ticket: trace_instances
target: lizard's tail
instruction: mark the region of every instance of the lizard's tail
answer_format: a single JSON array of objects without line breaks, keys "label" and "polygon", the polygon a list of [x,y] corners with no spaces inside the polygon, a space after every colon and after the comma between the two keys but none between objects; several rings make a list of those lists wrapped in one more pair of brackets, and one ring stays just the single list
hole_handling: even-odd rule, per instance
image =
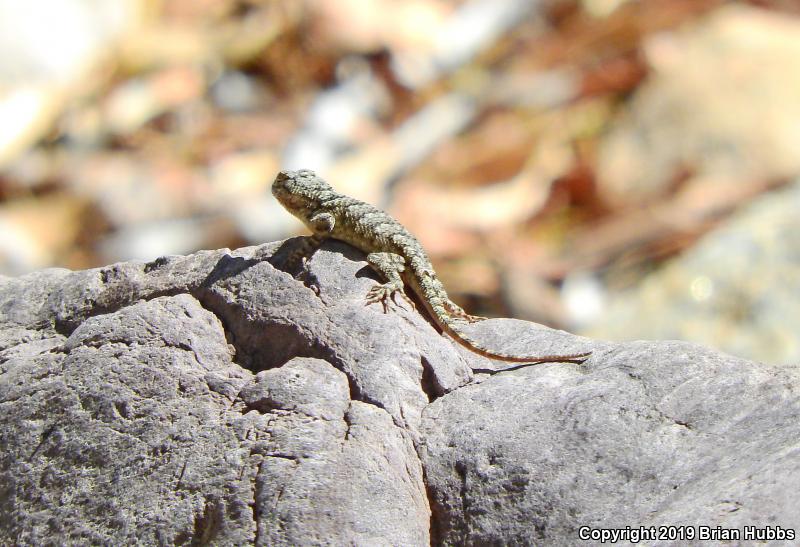
[{"label": "lizard's tail", "polygon": [[447,333],[451,338],[472,352],[487,358],[514,363],[543,363],[582,362],[593,353],[589,351],[583,353],[573,353],[566,355],[513,355],[488,349],[459,330],[455,322],[441,304],[443,298],[421,298],[422,302],[430,315],[443,331]]},{"label": "lizard's tail", "polygon": [[411,274],[407,280],[430,316],[437,325],[455,341],[473,353],[492,359],[509,362],[537,364],[547,362],[584,362],[591,352],[560,355],[528,356],[515,355],[490,350],[464,333],[460,331],[450,312],[446,308],[446,303],[450,302],[444,289],[432,273],[428,271],[422,272],[419,268],[415,268],[412,261]]},{"label": "lizard's tail", "polygon": [[449,318],[443,318],[441,326],[446,333],[458,343],[472,352],[491,359],[501,360],[506,362],[527,363],[566,362],[584,362],[592,352],[561,355],[527,356],[512,355],[507,353],[491,351],[481,346],[478,342],[459,331],[455,325],[453,320]]}]

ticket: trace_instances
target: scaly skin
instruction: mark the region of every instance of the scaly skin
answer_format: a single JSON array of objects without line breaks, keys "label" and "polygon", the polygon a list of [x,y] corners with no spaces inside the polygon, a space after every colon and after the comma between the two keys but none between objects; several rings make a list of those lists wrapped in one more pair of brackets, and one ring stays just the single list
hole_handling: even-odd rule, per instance
[{"label": "scaly skin", "polygon": [[386,283],[373,287],[367,295],[367,303],[381,302],[386,312],[389,300],[398,294],[407,299],[404,289],[404,284],[410,287],[439,327],[461,345],[473,352],[488,358],[510,362],[533,363],[583,361],[591,352],[568,355],[525,356],[513,355],[488,349],[458,330],[457,320],[473,322],[485,319],[466,314],[461,308],[451,301],[434,271],[431,263],[420,243],[397,221],[386,213],[368,204],[338,193],[328,184],[309,170],[279,172],[272,186],[272,193],[287,210],[302,221],[313,232],[296,255],[290,256],[290,262],[308,259],[325,239],[332,238],[345,242],[368,254],[367,259],[371,266],[386,279]]}]

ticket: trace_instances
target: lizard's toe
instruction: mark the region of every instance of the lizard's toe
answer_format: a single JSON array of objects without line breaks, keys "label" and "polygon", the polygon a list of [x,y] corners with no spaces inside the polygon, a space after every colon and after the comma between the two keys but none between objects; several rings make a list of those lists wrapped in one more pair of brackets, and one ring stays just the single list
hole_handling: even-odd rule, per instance
[{"label": "lizard's toe", "polygon": [[488,317],[465,314],[465,319],[470,323],[474,323],[486,320],[489,318],[486,318]]},{"label": "lizard's toe", "polygon": [[366,298],[365,305],[368,305],[379,302],[383,305],[384,314],[388,312],[388,299],[390,294],[384,285],[379,285],[374,287],[367,293]]},{"label": "lizard's toe", "polygon": [[404,292],[400,293],[406,302],[410,305],[413,310],[416,310],[416,305],[414,301]]},{"label": "lizard's toe", "polygon": [[413,300],[402,290],[398,289],[391,291],[391,300],[398,308],[400,304],[396,298],[398,294],[403,300],[408,303],[412,310],[416,310],[416,306]]},{"label": "lizard's toe", "polygon": [[372,288],[367,292],[366,299],[367,303],[374,303],[378,301],[386,298],[386,292],[383,287],[379,285]]},{"label": "lizard's toe", "polygon": [[449,307],[448,305],[451,317],[463,320],[469,323],[474,323],[488,319],[486,317],[467,314],[462,308],[458,306],[451,302]]},{"label": "lizard's toe", "polygon": [[383,305],[384,313],[387,313],[390,307],[390,303],[399,304],[396,298],[398,294],[410,304],[413,309],[417,309],[416,308],[413,302],[405,293],[402,289],[399,289],[392,285],[385,284],[372,287],[366,296],[366,305],[367,305],[379,302]]}]

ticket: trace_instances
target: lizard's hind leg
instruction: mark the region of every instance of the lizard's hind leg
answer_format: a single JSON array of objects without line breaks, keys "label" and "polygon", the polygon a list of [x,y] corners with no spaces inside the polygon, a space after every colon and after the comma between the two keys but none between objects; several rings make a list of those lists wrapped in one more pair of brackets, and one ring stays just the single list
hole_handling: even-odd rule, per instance
[{"label": "lizard's hind leg", "polygon": [[378,285],[374,287],[367,293],[366,300],[367,305],[374,303],[379,302],[383,305],[384,313],[388,312],[388,303],[390,298],[397,305],[395,298],[398,293],[415,308],[414,303],[405,293],[401,274],[405,269],[405,261],[402,256],[394,253],[386,252],[375,252],[368,254],[367,259],[368,263],[387,280],[384,284]]},{"label": "lizard's hind leg", "polygon": [[448,297],[442,284],[435,275],[430,267],[424,269],[426,278],[436,294],[443,296],[441,299],[441,305],[445,313],[452,318],[470,323],[473,323],[487,319],[487,318],[479,316],[475,316],[468,314]]}]

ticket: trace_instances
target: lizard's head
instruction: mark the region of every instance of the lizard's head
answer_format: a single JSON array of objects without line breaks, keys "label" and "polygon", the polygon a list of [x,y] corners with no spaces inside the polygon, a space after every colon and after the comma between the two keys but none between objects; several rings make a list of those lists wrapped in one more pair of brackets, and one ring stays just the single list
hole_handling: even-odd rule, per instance
[{"label": "lizard's head", "polygon": [[272,185],[272,194],[289,212],[298,213],[316,208],[319,204],[321,196],[333,191],[331,187],[311,170],[304,169],[296,171],[283,170],[278,173]]}]

